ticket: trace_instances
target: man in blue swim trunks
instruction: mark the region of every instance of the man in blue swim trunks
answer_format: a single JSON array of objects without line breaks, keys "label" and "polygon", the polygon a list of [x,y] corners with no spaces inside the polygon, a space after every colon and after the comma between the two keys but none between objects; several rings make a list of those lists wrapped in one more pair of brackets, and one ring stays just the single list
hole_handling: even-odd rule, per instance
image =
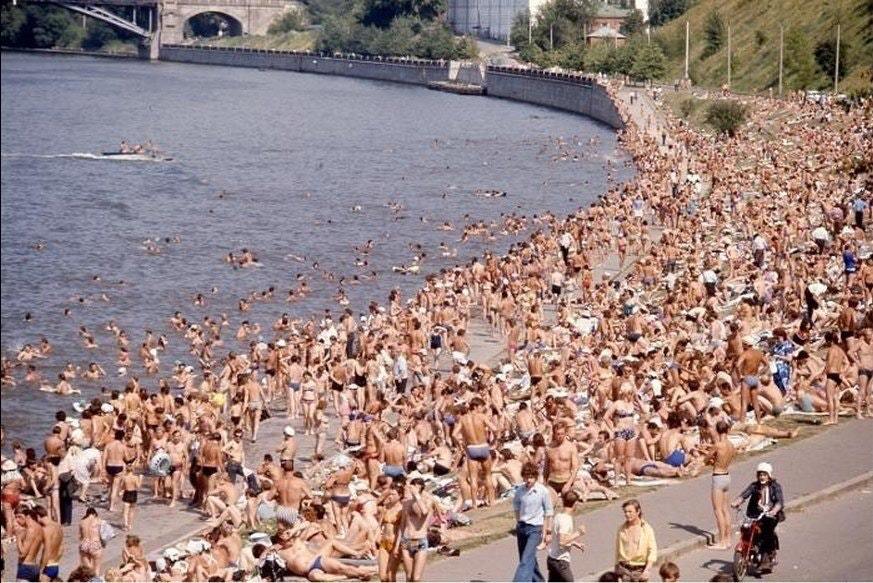
[{"label": "man in blue swim trunks", "polygon": [[495,496],[493,484],[490,479],[491,473],[491,446],[488,440],[489,430],[493,433],[498,433],[487,415],[483,411],[485,403],[480,397],[474,397],[470,402],[468,410],[461,415],[454,429],[453,436],[457,442],[464,445],[467,459],[467,469],[474,502],[479,492],[479,477],[481,473],[487,477],[484,484],[486,505],[494,504]]},{"label": "man in blue swim trunks", "polygon": [[363,553],[351,548],[337,540],[330,538],[315,552],[309,548],[306,541],[300,535],[304,533],[307,526],[303,525],[288,529],[282,529],[277,533],[278,541],[273,548],[286,563],[286,568],[291,574],[302,577],[306,577],[309,581],[333,581],[348,578],[366,580],[376,575],[378,571],[377,565],[356,566],[344,564],[333,555],[359,559]]},{"label": "man in blue swim trunks", "polygon": [[37,520],[37,516],[33,509],[27,508],[20,508],[16,514],[15,529],[16,540],[19,562],[16,574],[16,579],[22,581],[39,581],[40,552],[43,545],[43,532]]}]

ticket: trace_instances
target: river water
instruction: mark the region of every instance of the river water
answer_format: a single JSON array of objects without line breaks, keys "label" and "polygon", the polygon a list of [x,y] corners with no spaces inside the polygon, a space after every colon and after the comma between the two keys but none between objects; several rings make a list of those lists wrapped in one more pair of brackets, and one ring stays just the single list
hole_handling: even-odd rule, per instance
[{"label": "river water", "polygon": [[[503,252],[514,238],[500,235],[493,241],[458,242],[459,234],[434,228],[445,220],[463,226],[466,217],[490,221],[512,212],[530,216],[548,209],[563,215],[592,201],[606,189],[608,179],[624,180],[632,173],[611,129],[578,116],[502,100],[451,95],[403,85],[283,72],[105,59],[3,53],[2,62],[2,350],[7,358],[24,344],[47,336],[56,349],[50,358],[36,363],[44,378],[52,382],[67,361],[83,367],[94,360],[110,373],[102,382],[72,381],[85,397],[99,396],[101,387],[120,388],[126,379],[116,377],[116,341],[104,327],[111,318],[129,333],[133,360],[147,328],[167,335],[171,346],[161,357],[163,375],[175,359],[194,364],[181,339],[169,329],[168,318],[178,309],[193,321],[227,312],[232,325],[222,351],[234,346],[233,331],[246,318],[267,328],[284,312],[307,318],[329,307],[336,316],[343,310],[333,298],[338,284],[316,274],[312,262],[340,277],[376,271],[377,279],[346,288],[353,309],[361,311],[369,300],[385,301],[390,288],[399,287],[407,294],[419,286],[424,275],[481,253],[486,248]],[[39,445],[55,409],[70,409],[75,398],[50,395],[24,383],[20,367],[17,388],[2,388],[2,421],[9,437]],[[116,148],[122,138],[135,143],[149,138],[174,157],[170,162],[123,162],[88,158]],[[262,267],[234,270],[222,258],[245,247],[256,252]],[[310,277],[313,293],[292,305],[283,301],[298,272]],[[258,302],[244,315],[235,308],[240,297],[275,286],[273,302]],[[391,268],[412,261],[414,244],[421,244],[427,256],[419,275],[400,275]],[[375,241],[367,268],[356,266],[353,246]],[[147,239],[179,236],[181,243],[161,243],[161,254],[148,254],[142,244]],[[99,348],[87,350],[76,334],[82,324],[95,335]],[[483,199],[470,195],[476,188],[506,190],[506,198]],[[457,258],[442,258],[437,245],[444,241],[459,252]],[[199,292],[208,297],[205,307],[193,306],[192,297]],[[559,138],[572,154],[560,160]],[[395,213],[386,205],[393,200],[404,208]]]}]

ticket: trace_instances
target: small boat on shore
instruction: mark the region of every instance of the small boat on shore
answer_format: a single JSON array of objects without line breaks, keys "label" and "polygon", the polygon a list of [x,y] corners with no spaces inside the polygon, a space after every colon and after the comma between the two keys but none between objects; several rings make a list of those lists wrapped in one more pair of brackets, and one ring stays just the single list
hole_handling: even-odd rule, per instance
[{"label": "small boat on shore", "polygon": [[103,152],[100,158],[122,161],[145,161],[168,162],[174,159],[158,153],[138,153],[116,152]]}]

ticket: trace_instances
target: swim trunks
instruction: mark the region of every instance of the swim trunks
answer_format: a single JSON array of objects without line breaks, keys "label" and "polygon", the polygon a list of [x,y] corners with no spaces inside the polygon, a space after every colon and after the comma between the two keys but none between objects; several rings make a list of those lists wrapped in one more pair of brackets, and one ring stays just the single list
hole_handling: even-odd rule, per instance
[{"label": "swim trunks", "polygon": [[681,448],[677,448],[668,456],[664,460],[664,462],[674,467],[681,467],[684,465],[686,458],[686,454]]},{"label": "swim trunks", "polygon": [[468,445],[466,448],[467,455],[470,460],[479,461],[484,461],[490,458],[490,446],[487,444],[482,444],[478,445]]}]

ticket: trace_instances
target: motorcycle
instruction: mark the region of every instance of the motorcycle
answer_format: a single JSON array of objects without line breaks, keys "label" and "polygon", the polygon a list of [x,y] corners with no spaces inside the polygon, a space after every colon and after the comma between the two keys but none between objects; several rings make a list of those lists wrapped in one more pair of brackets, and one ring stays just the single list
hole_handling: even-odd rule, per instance
[{"label": "motorcycle", "polygon": [[766,515],[762,511],[756,518],[745,516],[740,529],[740,539],[735,548],[733,563],[733,579],[738,582],[743,581],[747,574],[760,574],[760,566],[764,555],[759,549],[761,528],[760,521]]}]

